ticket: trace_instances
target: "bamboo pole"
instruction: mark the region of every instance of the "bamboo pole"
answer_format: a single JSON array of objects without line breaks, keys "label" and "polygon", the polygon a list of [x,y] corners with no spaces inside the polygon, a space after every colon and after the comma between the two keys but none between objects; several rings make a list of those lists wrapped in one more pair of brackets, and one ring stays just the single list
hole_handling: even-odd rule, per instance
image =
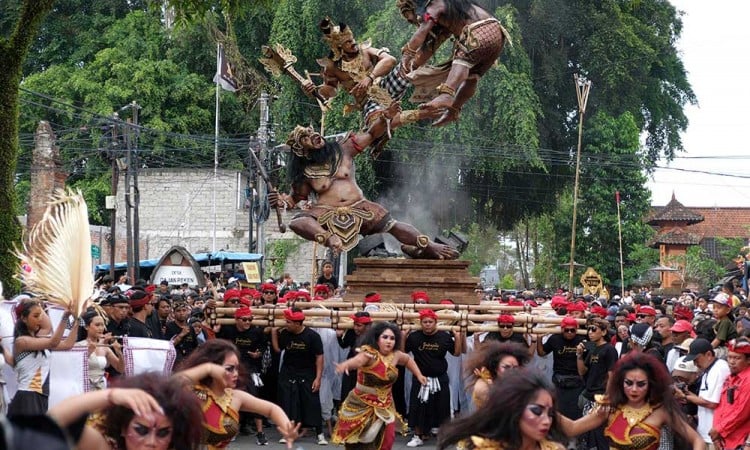
[{"label": "bamboo pole", "polygon": [[[491,325],[469,325],[465,326],[457,325],[438,325],[437,330],[456,332],[498,332],[500,328],[495,324]],[[329,328],[338,330],[353,329],[353,322],[330,322],[324,321],[306,320],[302,323],[306,326],[314,328]],[[534,328],[514,327],[513,330],[516,333],[540,335],[555,334],[560,334],[560,328]],[[278,327],[283,325],[283,323],[278,323],[274,320],[258,319],[253,319],[251,325],[266,327]],[[421,330],[421,326],[417,324],[402,323],[399,327],[405,331]],[[217,323],[221,325],[235,325],[234,319],[224,318],[218,318]],[[585,335],[587,330],[578,330],[577,334]]]},{"label": "bamboo pole", "polygon": [[[443,312],[436,313],[438,321],[459,321],[463,320],[483,322],[497,322],[497,315],[487,314],[469,314],[465,312],[458,313]],[[370,317],[375,320],[419,320],[419,313],[415,312],[401,311],[384,311],[374,312],[369,313]],[[304,311],[305,316],[327,318],[332,320],[337,319],[347,318],[358,311],[348,310],[310,309]],[[531,324],[550,324],[559,325],[563,318],[538,316],[526,314],[523,314],[514,316],[516,323]],[[253,317],[261,317],[266,318],[272,315],[275,317],[284,317],[284,309],[257,308],[253,308]],[[217,308],[216,312],[226,317],[234,314],[235,308]],[[581,326],[586,323],[586,319],[576,319]]]},{"label": "bamboo pole", "polygon": [[[497,303],[487,303],[471,305],[461,304],[454,305],[436,304],[406,303],[393,303],[389,302],[377,303],[354,302],[339,300],[327,300],[322,302],[317,301],[313,302],[306,302],[298,301],[287,303],[282,303],[275,305],[265,305],[261,308],[286,309],[292,307],[303,309],[320,307],[322,305],[327,308],[345,308],[362,311],[368,306],[386,305],[404,310],[420,310],[424,309],[464,311],[469,310],[481,310],[515,312],[527,312],[536,311],[548,313],[554,310],[548,306],[540,306],[536,307],[526,306],[509,306]],[[225,306],[223,302],[216,302],[216,307],[221,307]]]}]

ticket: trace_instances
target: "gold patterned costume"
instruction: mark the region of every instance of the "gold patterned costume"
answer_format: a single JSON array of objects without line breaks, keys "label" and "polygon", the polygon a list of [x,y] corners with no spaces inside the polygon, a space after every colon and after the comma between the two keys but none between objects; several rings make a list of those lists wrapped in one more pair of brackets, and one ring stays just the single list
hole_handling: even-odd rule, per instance
[{"label": "gold patterned costume", "polygon": [[610,441],[610,449],[623,450],[655,450],[659,448],[660,440],[660,430],[644,422],[646,418],[650,416],[654,408],[648,405],[639,409],[634,409],[627,406],[623,405],[610,415],[604,434]]},{"label": "gold patterned costume", "polygon": [[[457,447],[464,449],[483,450],[507,450],[507,447],[502,443],[498,441],[477,436],[471,436],[471,439],[460,441]],[[558,443],[544,439],[538,443],[541,450],[557,450],[562,447]]]},{"label": "gold patterned costume", "polygon": [[227,389],[223,396],[217,396],[208,388],[202,385],[195,385],[193,389],[196,395],[201,400],[201,407],[203,415],[203,433],[202,444],[206,445],[208,450],[212,450],[226,448],[234,437],[239,433],[239,413],[231,407],[232,399],[232,393],[231,389]]},{"label": "gold patterned costume", "polygon": [[398,424],[403,432],[405,425],[400,415],[396,412],[391,389],[398,377],[398,368],[392,363],[393,354],[385,356],[370,346],[364,345],[361,350],[374,358],[374,363],[367,367],[360,368],[357,373],[357,383],[354,389],[348,394],[339,411],[339,419],[333,432],[332,441],[336,444],[345,444],[347,449],[390,449],[393,443],[393,433],[389,434],[388,427]]},{"label": "gold patterned costume", "polygon": [[335,207],[319,204],[313,205],[309,210],[304,210],[294,217],[314,217],[322,227],[339,237],[343,243],[343,250],[348,251],[357,245],[359,234],[365,235],[388,232],[396,222],[384,207],[376,203],[363,199],[351,205],[343,207]]}]

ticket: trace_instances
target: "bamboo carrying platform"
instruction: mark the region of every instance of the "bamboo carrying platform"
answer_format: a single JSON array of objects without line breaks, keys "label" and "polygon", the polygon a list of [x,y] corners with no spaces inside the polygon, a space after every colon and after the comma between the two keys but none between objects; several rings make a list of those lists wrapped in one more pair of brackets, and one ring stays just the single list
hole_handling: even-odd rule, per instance
[{"label": "bamboo carrying platform", "polygon": [[[514,332],[532,334],[556,334],[561,332],[559,327],[562,317],[547,317],[540,314],[550,313],[551,309],[542,307],[536,308],[508,306],[490,303],[471,305],[400,304],[385,302],[370,305],[384,309],[368,313],[374,321],[393,321],[403,330],[420,330],[418,310],[423,309],[437,309],[438,329],[448,331],[478,332],[499,331],[497,321],[498,313],[515,315]],[[304,325],[316,328],[348,329],[353,327],[353,322],[349,316],[364,309],[365,303],[338,301],[334,299],[321,302],[294,302],[290,304],[280,304],[270,307],[252,308],[253,314],[252,325],[267,327],[281,327],[285,325],[284,310],[292,306],[304,310],[306,318]],[[219,301],[212,322],[227,325],[234,324],[233,315],[236,307],[226,307]],[[585,324],[585,319],[577,319],[579,326]],[[586,334],[585,330],[579,330],[578,334]]]},{"label": "bamboo carrying platform", "polygon": [[479,300],[474,291],[481,280],[477,277],[471,276],[468,271],[469,261],[389,258],[363,258],[354,258],[356,270],[346,277],[347,298],[363,298],[369,292],[379,292],[383,298],[405,302],[409,300],[409,295],[415,291],[425,291],[433,302],[448,298],[459,304],[478,304]]}]

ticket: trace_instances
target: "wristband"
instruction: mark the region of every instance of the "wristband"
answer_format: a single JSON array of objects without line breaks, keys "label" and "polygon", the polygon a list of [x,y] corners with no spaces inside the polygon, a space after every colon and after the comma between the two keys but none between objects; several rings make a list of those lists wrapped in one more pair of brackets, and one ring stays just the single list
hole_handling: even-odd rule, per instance
[{"label": "wristband", "polygon": [[374,83],[374,79],[371,74],[367,74],[366,77],[367,77],[372,81],[370,82]]}]

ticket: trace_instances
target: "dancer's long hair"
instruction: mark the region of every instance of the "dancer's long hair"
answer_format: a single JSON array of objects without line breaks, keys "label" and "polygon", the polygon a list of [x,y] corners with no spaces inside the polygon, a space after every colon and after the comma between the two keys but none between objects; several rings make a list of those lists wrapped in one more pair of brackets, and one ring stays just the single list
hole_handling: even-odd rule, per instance
[{"label": "dancer's long hair", "polygon": [[[179,377],[167,377],[153,372],[131,377],[124,377],[115,381],[113,387],[124,388],[137,388],[145,391],[154,397],[172,423],[172,439],[168,448],[178,450],[195,450],[199,449],[203,429],[202,424],[203,416],[200,403],[197,396],[190,391],[190,387]],[[117,405],[107,409],[104,425],[106,435],[117,441],[119,448],[125,448],[123,429],[130,423],[134,416],[134,412],[126,407]]]},{"label": "dancer's long hair", "polygon": [[477,349],[470,354],[464,365],[464,371],[465,375],[469,380],[471,386],[476,380],[473,372],[477,369],[487,368],[494,381],[497,377],[497,367],[501,359],[507,356],[511,356],[515,358],[520,366],[525,366],[530,359],[528,349],[519,343],[501,342],[494,340],[487,340]]},{"label": "dancer's long hair", "polygon": [[370,346],[379,351],[378,342],[380,336],[386,329],[390,329],[394,334],[395,338],[394,351],[399,349],[401,340],[401,332],[397,325],[391,322],[376,322],[366,332],[361,340],[361,344]]},{"label": "dancer's long hair", "polygon": [[[437,448],[442,449],[453,446],[457,443],[472,436],[477,436],[501,442],[507,448],[519,448],[522,442],[522,437],[519,431],[519,423],[526,408],[535,398],[540,391],[548,391],[552,397],[554,410],[556,403],[555,392],[553,387],[542,374],[533,370],[519,369],[503,375],[502,379],[494,382],[486,403],[472,414],[452,421],[441,426],[438,437]],[[555,436],[562,436],[557,419],[553,416],[550,432]]]}]

